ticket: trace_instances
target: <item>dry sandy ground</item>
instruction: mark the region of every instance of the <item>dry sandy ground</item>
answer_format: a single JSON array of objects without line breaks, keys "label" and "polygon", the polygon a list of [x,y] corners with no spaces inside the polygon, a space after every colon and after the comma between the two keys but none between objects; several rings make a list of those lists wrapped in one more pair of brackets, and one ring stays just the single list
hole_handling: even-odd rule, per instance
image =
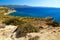
[{"label": "dry sandy ground", "polygon": [[[26,37],[16,38],[15,35],[16,37],[15,33],[12,32],[16,29],[16,26],[13,26],[9,25],[11,26],[6,26],[6,28],[1,28],[0,31],[0,40],[30,40],[28,39],[32,38],[36,36],[38,36],[40,37],[36,40],[60,40],[60,27],[52,27],[45,29],[40,30],[40,32],[38,33],[28,33]],[[12,35],[14,36],[11,36]],[[29,37],[29,35],[30,35],[30,36]]]}]

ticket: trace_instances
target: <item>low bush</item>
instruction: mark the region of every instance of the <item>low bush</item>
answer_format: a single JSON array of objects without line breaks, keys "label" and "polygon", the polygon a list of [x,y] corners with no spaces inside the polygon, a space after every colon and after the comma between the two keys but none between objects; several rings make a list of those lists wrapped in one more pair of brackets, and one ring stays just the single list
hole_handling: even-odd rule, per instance
[{"label": "low bush", "polygon": [[2,22],[5,23],[7,25],[19,25],[23,23],[23,21],[22,21],[17,18],[10,18],[6,19]]},{"label": "low bush", "polygon": [[28,24],[26,25],[22,26],[24,25],[17,26],[19,27],[14,31],[16,32],[16,36],[17,38],[21,37],[26,36],[27,33],[38,32],[39,32],[39,28],[35,27],[31,26],[33,25]]}]

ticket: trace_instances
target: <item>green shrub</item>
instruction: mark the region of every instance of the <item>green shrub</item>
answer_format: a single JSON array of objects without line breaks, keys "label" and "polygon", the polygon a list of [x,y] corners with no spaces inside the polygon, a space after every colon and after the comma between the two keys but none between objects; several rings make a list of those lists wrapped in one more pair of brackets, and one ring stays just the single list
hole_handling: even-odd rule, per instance
[{"label": "green shrub", "polygon": [[39,28],[35,27],[31,26],[33,25],[28,24],[26,25],[22,25],[18,26],[17,30],[16,31],[16,36],[17,38],[20,37],[26,36],[27,33],[38,32],[39,32]]},{"label": "green shrub", "polygon": [[10,18],[6,19],[2,22],[5,23],[7,25],[19,25],[23,23],[23,21],[21,21],[17,18]]},{"label": "green shrub", "polygon": [[36,27],[33,27],[33,26],[29,24],[24,27],[27,32],[29,33],[34,32],[38,32],[40,30]]}]

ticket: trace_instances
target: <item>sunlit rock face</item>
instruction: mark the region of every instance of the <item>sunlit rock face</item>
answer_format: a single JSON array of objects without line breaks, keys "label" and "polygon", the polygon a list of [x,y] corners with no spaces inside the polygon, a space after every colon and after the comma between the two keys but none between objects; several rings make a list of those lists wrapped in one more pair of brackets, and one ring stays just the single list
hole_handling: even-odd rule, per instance
[{"label": "sunlit rock face", "polygon": [[9,26],[5,26],[5,28],[0,28],[0,40],[13,40],[11,36],[13,35],[13,31],[17,28],[17,26],[7,25]]}]

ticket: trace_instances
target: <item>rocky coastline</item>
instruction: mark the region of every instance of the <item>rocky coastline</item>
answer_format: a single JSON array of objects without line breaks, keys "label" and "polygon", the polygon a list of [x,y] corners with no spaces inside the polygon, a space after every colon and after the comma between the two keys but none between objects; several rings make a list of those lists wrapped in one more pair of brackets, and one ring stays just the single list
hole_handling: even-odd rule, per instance
[{"label": "rocky coastline", "polygon": [[[10,16],[8,14],[12,13],[12,12],[16,12],[16,10],[11,10],[11,9],[4,8],[3,6],[0,10],[2,11],[3,14],[2,16],[0,16],[0,21],[1,23],[0,23],[0,40],[60,40],[60,24],[58,22],[53,21],[54,19],[53,17],[50,17],[50,18],[32,18],[32,17],[19,17],[17,16],[15,17],[15,16]],[[1,10],[2,8],[3,10]],[[6,11],[7,10],[7,11]],[[1,21],[2,21],[2,22]]]}]

